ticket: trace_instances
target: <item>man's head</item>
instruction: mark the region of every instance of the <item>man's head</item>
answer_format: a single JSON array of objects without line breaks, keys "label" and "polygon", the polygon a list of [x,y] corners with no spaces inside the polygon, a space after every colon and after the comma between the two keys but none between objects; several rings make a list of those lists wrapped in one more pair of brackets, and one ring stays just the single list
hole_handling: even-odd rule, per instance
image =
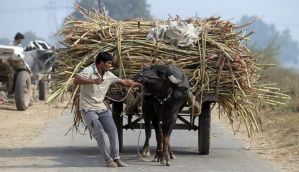
[{"label": "man's head", "polygon": [[100,71],[105,72],[107,71],[112,67],[113,57],[110,53],[106,52],[101,52],[97,55],[96,59],[96,63],[97,69],[100,73]]},{"label": "man's head", "polygon": [[24,35],[18,32],[15,36],[14,39],[16,45],[20,44],[25,37]]}]

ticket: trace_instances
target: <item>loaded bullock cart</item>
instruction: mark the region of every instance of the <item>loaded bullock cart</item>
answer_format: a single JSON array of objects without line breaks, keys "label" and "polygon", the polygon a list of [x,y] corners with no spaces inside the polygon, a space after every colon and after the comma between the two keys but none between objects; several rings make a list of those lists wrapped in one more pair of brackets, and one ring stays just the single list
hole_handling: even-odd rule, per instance
[{"label": "loaded bullock cart", "polygon": [[1,85],[0,91],[5,91],[10,95],[14,95],[15,101],[16,106],[17,110],[26,110],[29,105],[31,97],[31,72],[29,66],[25,63],[24,58],[23,49],[20,47],[8,46],[4,45],[0,45],[0,87]]},{"label": "loaded bullock cart", "polygon": [[[90,11],[77,7],[84,18],[83,22],[69,16],[59,34],[65,38],[61,42],[66,48],[58,50],[56,69],[61,79],[56,85],[56,91],[48,98],[47,102],[52,102],[58,97],[69,91],[72,92],[71,102],[74,113],[74,128],[78,129],[82,121],[78,107],[78,87],[74,87],[72,82],[75,75],[85,67],[93,63],[96,55],[102,51],[107,51],[113,54],[116,59],[113,72],[121,78],[133,78],[141,69],[142,65],[169,64],[181,68],[188,77],[190,85],[190,91],[194,96],[199,105],[198,114],[194,113],[194,101],[190,101],[191,111],[185,108],[179,114],[178,119],[183,122],[175,124],[175,129],[198,130],[198,146],[200,154],[208,154],[210,145],[210,135],[211,105],[217,103],[220,112],[227,115],[232,125],[236,119],[241,119],[246,127],[250,137],[253,131],[259,131],[258,118],[258,105],[263,104],[278,105],[284,103],[288,96],[282,93],[272,84],[260,82],[260,73],[264,66],[258,63],[260,56],[254,54],[244,45],[252,32],[247,33],[242,30],[247,26],[237,26],[231,22],[212,17],[205,19],[193,18],[182,20],[178,18],[165,21],[150,21],[138,20],[116,21],[109,17],[101,14],[96,11]],[[113,115],[118,129],[121,151],[123,147],[123,129],[135,129],[140,128],[141,117],[140,104],[133,102],[138,102],[138,90],[132,89],[123,92],[122,88],[113,87],[107,97],[112,106]]]}]

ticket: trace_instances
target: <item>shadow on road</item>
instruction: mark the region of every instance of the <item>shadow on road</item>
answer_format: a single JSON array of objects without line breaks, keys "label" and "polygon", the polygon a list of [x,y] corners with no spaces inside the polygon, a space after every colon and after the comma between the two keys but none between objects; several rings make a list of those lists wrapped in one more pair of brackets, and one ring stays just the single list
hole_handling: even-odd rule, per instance
[{"label": "shadow on road", "polygon": [[[0,149],[0,158],[4,160],[0,164],[0,168],[45,168],[68,167],[101,167],[105,166],[103,159],[98,150],[96,146],[92,147],[71,146],[67,147],[30,147],[20,148]],[[155,148],[153,147],[151,151],[153,156],[144,159],[147,161],[142,161],[138,154],[135,146],[125,146],[124,150],[121,154],[121,158],[126,162],[131,164],[142,165],[146,164],[151,166],[160,165],[159,163],[147,163],[152,161],[154,157]],[[172,148],[177,151],[174,152],[177,157],[181,155],[200,156],[204,156],[198,154],[191,149],[187,147],[174,147]],[[15,163],[11,163],[11,160],[6,163],[5,159],[15,159]]]}]

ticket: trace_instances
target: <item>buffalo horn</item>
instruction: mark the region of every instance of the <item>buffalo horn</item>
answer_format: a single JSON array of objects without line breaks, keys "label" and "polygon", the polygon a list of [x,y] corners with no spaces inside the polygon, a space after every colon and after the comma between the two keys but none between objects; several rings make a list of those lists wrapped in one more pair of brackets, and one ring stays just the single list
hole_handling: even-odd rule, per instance
[{"label": "buffalo horn", "polygon": [[177,79],[177,78],[172,75],[171,74],[168,78],[171,82],[175,84],[179,84],[181,81]]}]

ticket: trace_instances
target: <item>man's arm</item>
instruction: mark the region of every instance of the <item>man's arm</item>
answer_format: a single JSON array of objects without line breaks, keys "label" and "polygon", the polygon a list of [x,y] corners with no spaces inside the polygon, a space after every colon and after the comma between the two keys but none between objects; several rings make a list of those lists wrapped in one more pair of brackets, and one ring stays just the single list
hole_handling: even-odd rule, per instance
[{"label": "man's arm", "polygon": [[100,78],[93,79],[89,79],[82,77],[81,77],[77,75],[74,79],[74,84],[78,85],[93,84],[99,84],[104,81],[103,80],[103,79],[99,77]]},{"label": "man's arm", "polygon": [[131,87],[132,86],[136,87],[140,87],[143,85],[137,82],[135,82],[132,80],[121,79],[117,81],[116,84],[119,84],[126,87]]}]

